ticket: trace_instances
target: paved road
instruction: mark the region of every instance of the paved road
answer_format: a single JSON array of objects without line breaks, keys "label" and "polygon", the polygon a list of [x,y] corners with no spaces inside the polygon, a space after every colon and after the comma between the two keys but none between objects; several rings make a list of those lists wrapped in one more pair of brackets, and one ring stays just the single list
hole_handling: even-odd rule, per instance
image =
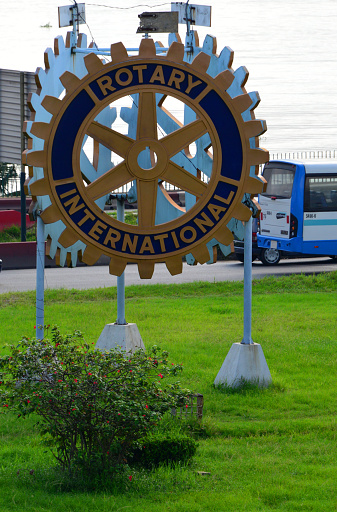
[{"label": "paved road", "polygon": [[[200,265],[193,267],[184,264],[183,274],[171,277],[164,264],[156,264],[154,275],[151,280],[140,280],[138,273],[137,265],[128,265],[125,274],[125,286],[137,284],[158,284],[187,283],[197,281],[218,282],[243,280],[243,265],[235,260],[220,262],[213,265]],[[65,268],[45,268],[45,289],[71,288],[82,289],[116,286],[117,278],[109,274],[107,266],[96,266],[92,267],[78,267],[73,269]],[[286,275],[303,273],[307,274],[325,272],[337,270],[337,264],[329,258],[283,260],[275,267],[265,267],[259,261],[253,262],[253,278],[258,279],[268,275]],[[5,270],[0,273],[0,293],[19,291],[36,290],[36,270],[24,269],[22,270]]]}]

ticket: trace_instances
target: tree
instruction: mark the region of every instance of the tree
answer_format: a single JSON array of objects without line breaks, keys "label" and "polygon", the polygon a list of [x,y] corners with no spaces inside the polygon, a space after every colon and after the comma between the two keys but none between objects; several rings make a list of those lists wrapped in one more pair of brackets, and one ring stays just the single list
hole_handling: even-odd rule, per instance
[{"label": "tree", "polygon": [[0,162],[0,196],[8,196],[9,194],[9,185],[10,179],[17,178],[18,176],[16,169],[14,164],[12,164]]}]

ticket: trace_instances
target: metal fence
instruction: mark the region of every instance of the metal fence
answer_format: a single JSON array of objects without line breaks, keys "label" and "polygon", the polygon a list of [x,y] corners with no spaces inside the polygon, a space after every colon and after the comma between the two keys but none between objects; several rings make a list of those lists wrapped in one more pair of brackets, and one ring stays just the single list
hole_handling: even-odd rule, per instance
[{"label": "metal fence", "polygon": [[303,151],[289,152],[282,153],[284,152],[276,153],[270,153],[270,160],[309,160],[314,159],[318,160],[329,159],[337,159],[337,150],[307,150]]},{"label": "metal fence", "polygon": [[6,182],[5,186],[0,188],[0,197],[11,197],[20,196],[20,189],[21,191],[20,182],[20,178],[9,178]]}]

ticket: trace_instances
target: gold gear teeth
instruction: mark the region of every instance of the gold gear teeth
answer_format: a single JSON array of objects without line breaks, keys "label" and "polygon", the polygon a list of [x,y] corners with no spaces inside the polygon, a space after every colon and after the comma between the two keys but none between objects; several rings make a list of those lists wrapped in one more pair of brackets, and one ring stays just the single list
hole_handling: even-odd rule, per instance
[{"label": "gold gear teeth", "polygon": [[254,149],[250,149],[248,153],[248,158],[251,166],[254,166],[266,163],[269,159],[269,152],[261,148],[258,148]]},{"label": "gold gear teeth", "polygon": [[81,81],[77,76],[72,73],[68,71],[66,71],[62,76],[61,74],[60,80],[62,84],[65,88],[67,93],[71,92],[77,88],[81,82]]},{"label": "gold gear teeth", "polygon": [[225,246],[229,245],[233,242],[234,238],[234,237],[230,230],[226,227],[220,227],[220,228],[216,230],[214,236],[218,242]]},{"label": "gold gear teeth", "polygon": [[184,45],[181,43],[177,42],[173,42],[169,48],[166,57],[167,60],[172,60],[176,62],[183,62],[184,56]]},{"label": "gold gear teeth", "polygon": [[206,73],[209,66],[210,60],[210,56],[202,52],[200,52],[200,53],[196,55],[191,64],[192,67],[198,71],[204,73]]},{"label": "gold gear teeth", "polygon": [[261,120],[250,120],[252,121],[247,121],[245,124],[245,132],[247,137],[249,138],[259,136],[266,132],[267,129],[266,122]]},{"label": "gold gear teeth", "polygon": [[144,260],[146,261],[142,261],[138,262],[138,266],[139,274],[141,279],[151,279],[154,271],[154,262]]},{"label": "gold gear teeth", "polygon": [[215,78],[215,81],[219,87],[223,90],[227,90],[230,87],[234,80],[234,74],[229,70],[225,70],[217,75]]},{"label": "gold gear teeth", "polygon": [[243,204],[241,203],[237,205],[236,205],[234,210],[233,213],[233,217],[234,217],[239,220],[243,221],[247,221],[249,220],[251,216],[251,212],[249,208]]},{"label": "gold gear teeth", "polygon": [[111,45],[110,54],[111,52],[111,60],[113,64],[122,62],[129,59],[129,57],[126,49],[123,43],[119,42]]},{"label": "gold gear teeth", "polygon": [[244,94],[236,96],[232,100],[232,102],[236,110],[240,113],[242,113],[249,109],[252,105],[253,104],[253,100],[251,98],[248,94]]},{"label": "gold gear teeth", "polygon": [[41,167],[45,168],[47,164],[46,159],[46,155],[45,151],[32,151],[34,152],[27,153],[26,156],[26,160],[24,163],[29,166]]},{"label": "gold gear teeth", "polygon": [[46,141],[49,137],[51,129],[50,125],[48,123],[40,122],[34,122],[31,129],[31,133],[37,137]]},{"label": "gold gear teeth", "polygon": [[40,214],[41,218],[45,224],[48,224],[53,223],[59,220],[60,216],[58,208],[54,205],[52,205],[48,207]]},{"label": "gold gear teeth", "polygon": [[101,255],[101,252],[99,251],[95,248],[87,246],[83,253],[81,258],[82,262],[87,264],[88,265],[93,265],[97,262]]},{"label": "gold gear teeth", "polygon": [[[137,176],[138,202],[146,205],[138,206],[140,219],[148,220],[139,224],[140,233],[132,231],[124,241],[122,246],[134,247],[129,255],[114,248],[114,240],[119,237],[117,227],[104,234],[105,246],[100,250],[98,245],[84,237],[86,248],[78,251],[79,259],[89,265],[95,264],[103,252],[110,257],[109,272],[121,276],[128,261],[137,263],[141,279],[149,279],[153,276],[155,262],[164,262],[171,275],[182,273],[182,255],[191,253],[196,261],[203,264],[209,261],[210,253],[206,244],[214,238],[221,244],[228,245],[233,242],[233,234],[224,224],[225,215],[219,219],[217,212],[226,209],[223,205],[232,203],[224,201],[210,206],[218,225],[197,207],[201,204],[206,208],[209,189],[213,195],[213,171],[215,175],[219,170],[213,168],[210,185],[203,182],[170,159],[190,144],[208,133],[212,142],[210,122],[204,119],[199,92],[198,111],[196,120],[180,127],[181,132],[177,135],[174,131],[159,139],[153,126],[157,121],[157,105],[155,101],[157,92],[167,97],[167,89],[162,90],[160,86],[169,87],[159,70],[161,66],[157,65],[158,70],[150,89],[139,85],[139,109],[144,119],[138,117],[135,140],[120,134],[93,117],[84,134],[93,139],[94,147],[101,145],[118,152],[119,148],[126,163],[118,165],[118,174],[111,169],[100,176],[98,185],[95,179],[87,181],[84,175],[79,177],[78,189],[83,188],[83,178],[86,182],[86,198],[94,202],[110,190],[109,175],[117,189],[122,175],[124,181],[130,182],[135,178],[130,156],[131,148],[153,147],[156,154],[164,150],[168,160],[160,174],[154,178]],[[44,178],[36,179],[29,186],[34,197],[53,197],[54,191],[49,165],[50,153],[54,141],[50,139],[59,125],[59,115],[77,93],[85,87],[91,75],[100,77],[118,64],[127,77],[132,64],[147,59],[155,64],[166,60],[167,65],[172,67],[171,83],[175,84],[181,98],[185,98],[180,84],[186,75],[190,89],[206,82],[206,94],[214,86],[221,101],[230,103],[235,122],[241,126],[241,142],[244,146],[245,162],[237,198],[230,208],[231,218],[247,221],[251,215],[250,209],[241,203],[244,193],[257,194],[263,190],[263,180],[249,176],[250,168],[268,161],[269,155],[267,151],[250,145],[252,138],[258,146],[257,138],[266,131],[266,122],[255,119],[252,111],[260,100],[255,93],[255,103],[244,88],[249,74],[244,67],[240,68],[241,95],[234,97],[225,92],[231,87],[236,76],[231,68],[220,72],[213,78],[207,74],[211,61],[211,55],[203,52],[198,53],[191,63],[184,62],[184,45],[177,41],[172,43],[165,57],[156,55],[156,47],[153,39],[142,39],[137,57],[129,57],[126,49],[122,42],[111,45],[111,63],[105,64],[94,52],[84,56],[84,63],[87,74],[82,80],[68,70],[60,76],[61,83],[66,90],[65,97],[61,100],[56,97],[46,95],[41,103],[42,107],[53,116],[49,123],[38,121],[25,125],[28,137],[35,137],[44,141],[43,150],[26,150],[22,160],[31,168],[43,168]],[[197,197],[195,218],[200,214],[195,223],[189,218],[186,225],[178,223],[186,212],[181,210],[182,216],[177,218],[176,224],[156,236],[155,209],[147,205],[157,193],[146,194],[158,184],[162,189],[161,181],[167,181]],[[41,217],[46,225],[61,220],[66,226],[56,241],[64,250],[56,247],[55,261],[72,265],[72,253],[65,250],[81,240],[81,236],[59,206],[52,204],[44,208]],[[83,204],[83,197],[72,195],[71,185],[63,194],[70,198],[62,203],[64,210],[70,203],[69,211],[82,211],[83,215],[75,226],[80,227],[93,215]],[[146,227],[154,231],[154,239],[160,240],[160,246],[165,248],[165,240],[171,236],[171,247],[175,247],[177,251],[170,249],[167,257],[152,255],[150,237],[142,234]],[[60,52],[60,40],[55,40],[55,56],[49,49],[45,53],[46,70],[50,70],[56,55]],[[187,243],[196,231],[194,226],[202,226],[201,233],[206,233],[206,226],[212,226],[207,235],[202,235],[198,244]],[[99,241],[99,235],[106,227],[103,221],[96,221],[91,230],[92,239]],[[74,177],[58,181],[58,185],[65,186],[73,182],[75,187],[77,176],[73,167]],[[37,85],[42,89],[44,76],[40,70],[36,78]],[[137,238],[144,236],[139,254],[135,253]],[[211,51],[215,56],[217,42],[213,37]],[[52,239],[47,239],[47,251],[50,255]],[[244,113],[249,109],[251,120],[244,120]],[[177,233],[186,244],[186,250],[181,247]],[[211,142],[213,153],[222,151]],[[119,83],[124,86],[125,75],[118,77]],[[233,58],[233,52],[229,49],[229,67]],[[97,172],[97,158],[94,154],[93,166]],[[194,71],[196,77],[204,75],[203,81],[192,76]],[[113,250],[109,252],[106,244],[110,242]],[[107,88],[109,95],[112,87],[108,82]],[[32,117],[36,113],[31,102]],[[186,103],[193,102],[190,96]],[[145,248],[151,254],[144,254]]]},{"label": "gold gear teeth", "polygon": [[78,236],[74,235],[73,231],[67,228],[60,234],[58,241],[59,242],[61,246],[67,248],[74,244],[78,241]]},{"label": "gold gear teeth", "polygon": [[127,263],[125,259],[116,256],[112,256],[110,260],[109,267],[109,272],[114,275],[121,276],[125,269]]},{"label": "gold gear teeth", "polygon": [[62,101],[55,97],[46,95],[48,96],[45,96],[41,103],[45,110],[51,114],[54,115],[58,112],[61,106],[62,102]]},{"label": "gold gear teeth", "polygon": [[152,58],[156,57],[156,48],[153,39],[147,38],[149,39],[142,39],[142,40],[139,47],[139,57],[146,59],[147,58]]},{"label": "gold gear teeth", "polygon": [[165,263],[166,263],[166,266],[171,275],[176,275],[182,273],[183,266],[182,259],[183,258],[172,257],[174,258],[168,258]]},{"label": "gold gear teeth", "polygon": [[256,178],[252,177],[249,177],[247,181],[247,187],[249,191],[252,195],[257,195],[263,191],[264,183],[265,185],[266,181],[263,177]]},{"label": "gold gear teeth", "polygon": [[43,178],[43,179],[38,180],[33,182],[30,186],[31,193],[35,196],[49,195],[51,191],[50,186],[48,180]]},{"label": "gold gear teeth", "polygon": [[191,250],[191,252],[194,258],[201,264],[202,264],[206,263],[209,259],[210,255],[206,245],[202,244]]},{"label": "gold gear teeth", "polygon": [[95,74],[95,73],[100,71],[104,66],[104,65],[101,60],[96,54],[92,53],[90,53],[84,57],[84,62],[87,70],[89,74]]}]

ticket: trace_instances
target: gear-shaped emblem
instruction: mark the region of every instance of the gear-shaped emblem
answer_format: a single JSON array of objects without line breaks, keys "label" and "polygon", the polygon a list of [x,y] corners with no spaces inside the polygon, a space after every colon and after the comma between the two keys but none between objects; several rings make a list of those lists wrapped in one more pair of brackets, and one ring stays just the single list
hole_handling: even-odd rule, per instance
[{"label": "gear-shaped emblem", "polygon": [[[68,71],[60,78],[67,91],[63,99],[46,96],[41,105],[53,115],[49,123],[33,122],[31,133],[45,141],[42,151],[27,152],[27,164],[44,168],[44,177],[31,184],[31,193],[37,196],[49,196],[51,203],[42,213],[42,220],[48,224],[61,219],[66,227],[57,241],[65,248],[80,240],[87,246],[81,258],[85,263],[94,264],[102,253],[110,257],[110,273],[120,275],[128,262],[138,263],[140,278],[151,278],[155,262],[164,262],[172,275],[182,272],[182,256],[191,253],[198,262],[205,263],[210,257],[205,243],[214,238],[226,246],[234,239],[226,225],[232,217],[247,221],[252,213],[241,202],[244,193],[256,194],[262,190],[262,182],[249,176],[250,166],[266,162],[269,154],[263,150],[250,148],[249,138],[258,136],[265,131],[264,122],[257,120],[244,121],[241,115],[253,102],[247,93],[232,98],[227,92],[235,76],[228,70],[221,72],[214,78],[207,74],[210,57],[201,51],[190,64],[183,61],[185,47],[179,42],[173,42],[165,56],[157,56],[154,42],[150,39],[143,39],[137,56],[129,57],[122,43],[111,45],[111,63],[105,64],[92,52],[84,58],[88,74],[81,79]],[[137,184],[138,226],[127,225],[108,216],[97,204],[102,197],[133,181]],[[156,202],[158,185],[163,180],[195,196],[197,201],[189,210],[178,218],[162,224],[155,225]],[[124,96],[138,94],[138,113],[136,137],[131,138],[99,122],[98,114],[109,105]],[[207,182],[193,175],[174,162],[175,155],[206,134],[210,137],[213,153],[212,175]],[[195,120],[169,134],[158,138],[156,93],[178,99],[195,111]],[[89,183],[81,171],[80,154],[84,139],[88,137],[121,156],[122,161]],[[142,165],[141,154],[148,147],[153,157],[151,167],[145,169]]]}]

